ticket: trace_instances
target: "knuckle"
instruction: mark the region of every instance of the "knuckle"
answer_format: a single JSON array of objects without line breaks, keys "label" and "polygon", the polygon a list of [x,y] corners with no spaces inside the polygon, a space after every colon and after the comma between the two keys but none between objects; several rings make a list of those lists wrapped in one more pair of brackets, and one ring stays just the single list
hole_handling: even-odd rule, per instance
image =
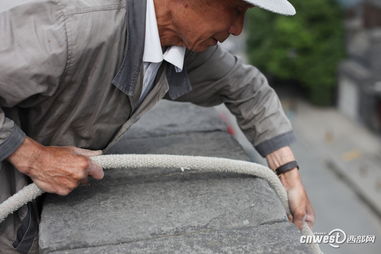
[{"label": "knuckle", "polygon": [[70,192],[70,190],[68,189],[58,189],[56,193],[61,196],[65,196],[69,194]]},{"label": "knuckle", "polygon": [[57,193],[57,190],[55,188],[49,187],[44,187],[46,188],[42,188],[45,192],[52,193]]},{"label": "knuckle", "polygon": [[83,169],[85,169],[89,167],[90,166],[90,162],[88,158],[84,156],[80,156],[78,162],[79,167]]},{"label": "knuckle", "polygon": [[87,172],[84,170],[78,172],[80,179],[85,179],[87,176]]},{"label": "knuckle", "polygon": [[73,181],[69,183],[67,187],[68,187],[70,191],[71,191],[77,187],[79,183],[77,181]]},{"label": "knuckle", "polygon": [[73,174],[73,178],[76,180],[81,180],[85,178],[86,178],[87,174],[86,176],[86,171],[84,170],[78,170]]},{"label": "knuckle", "polygon": [[294,213],[294,217],[298,218],[299,219],[303,218],[305,215],[305,211],[301,210],[296,210]]}]

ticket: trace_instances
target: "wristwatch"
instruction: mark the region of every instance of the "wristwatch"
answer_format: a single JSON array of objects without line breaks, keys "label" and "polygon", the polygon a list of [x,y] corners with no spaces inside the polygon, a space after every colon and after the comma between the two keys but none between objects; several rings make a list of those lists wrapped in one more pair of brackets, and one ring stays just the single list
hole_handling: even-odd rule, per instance
[{"label": "wristwatch", "polygon": [[299,171],[299,167],[297,161],[294,160],[294,161],[289,162],[279,167],[275,170],[276,174],[279,175],[287,172],[293,170],[291,169],[297,168]]}]

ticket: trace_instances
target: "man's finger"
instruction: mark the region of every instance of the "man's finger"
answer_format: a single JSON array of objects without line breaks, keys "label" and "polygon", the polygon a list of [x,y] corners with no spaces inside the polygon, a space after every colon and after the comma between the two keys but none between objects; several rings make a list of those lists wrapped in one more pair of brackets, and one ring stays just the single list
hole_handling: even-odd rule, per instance
[{"label": "man's finger", "polygon": [[90,164],[88,168],[88,175],[91,176],[95,179],[99,180],[103,178],[104,176],[104,172],[102,167],[94,162],[90,160]]},{"label": "man's finger", "polygon": [[315,213],[311,204],[307,196],[308,203],[306,209],[306,217],[305,219],[308,224],[309,224],[310,228],[312,228],[315,222]]},{"label": "man's finger", "polygon": [[293,223],[301,230],[303,226],[303,224],[305,220],[305,213],[301,211],[296,211],[293,216]]},{"label": "man's finger", "polygon": [[87,157],[98,156],[102,154],[102,150],[91,150],[75,147],[73,147],[74,152],[79,155],[85,156]]},{"label": "man's finger", "polygon": [[307,214],[305,218],[306,223],[308,224],[310,228],[312,228],[314,224],[314,216],[311,214]]}]

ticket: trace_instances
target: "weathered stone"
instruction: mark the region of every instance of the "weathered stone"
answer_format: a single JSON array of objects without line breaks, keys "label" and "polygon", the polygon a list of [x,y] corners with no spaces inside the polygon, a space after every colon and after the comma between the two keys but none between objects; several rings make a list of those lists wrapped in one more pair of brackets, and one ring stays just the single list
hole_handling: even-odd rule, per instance
[{"label": "weathered stone", "polygon": [[[277,196],[264,180],[246,176],[231,174],[188,172],[183,172],[179,169],[156,169],[130,170],[117,169],[107,172],[105,179],[99,182],[92,181],[90,186],[81,187],[68,196],[64,197],[49,195],[46,201],[43,216],[44,222],[41,227],[41,246],[44,250],[47,245],[51,249],[67,249],[134,241],[171,234],[184,234],[206,229],[230,229],[245,226],[257,226],[261,224],[277,221],[286,221],[285,212]],[[186,134],[162,138],[138,139],[132,140],[126,152],[145,153],[147,148],[146,144],[149,140],[149,148],[158,153],[167,153],[171,151],[176,154],[213,155],[228,157],[245,158],[244,154],[228,134],[218,133]],[[173,149],[182,144],[180,149]]]},{"label": "weathered stone", "polygon": [[164,136],[190,132],[204,132],[220,130],[226,130],[225,124],[220,120],[216,111],[210,108],[196,107],[189,103],[179,103],[168,101],[161,101],[158,105],[148,112],[135,124],[131,127],[124,137],[129,138],[137,138],[157,136]]},{"label": "weathered stone", "polygon": [[127,138],[110,149],[110,153],[125,153],[130,154],[135,153],[150,154],[148,153],[163,154],[168,153],[180,155],[218,156],[222,157],[226,157],[234,159],[248,160],[246,155],[236,141],[229,135],[223,132],[210,132],[208,133],[187,133],[162,137],[153,137],[142,139],[133,139]]},{"label": "weathered stone", "polygon": [[[43,253],[224,253],[308,253],[307,247],[299,243],[300,235],[295,226],[287,221],[286,215],[279,199],[266,181],[258,178],[230,173],[203,173],[189,170],[171,169],[147,169],[130,170],[116,169],[108,171],[103,181],[91,181],[89,185],[80,187],[66,197],[47,195],[44,205],[40,230],[40,246]],[[115,153],[144,153],[197,155],[223,157],[246,160],[246,156],[235,140],[225,132],[217,131],[223,126],[214,112],[209,109],[202,109],[186,104],[163,103],[160,109],[166,112],[172,110],[171,114],[148,113],[140,124],[143,128],[136,128],[109,151]],[[167,132],[163,126],[168,124],[161,120],[166,114],[169,122],[174,123],[172,132]],[[193,121],[181,117],[190,111],[189,115],[194,116]],[[181,125],[187,125],[182,130]]]},{"label": "weathered stone", "polygon": [[127,243],[122,243],[118,245],[108,245],[97,247],[76,249],[69,251],[63,251],[51,252],[55,254],[95,254],[118,253],[128,253],[145,254],[149,253],[162,254],[172,253],[176,254],[189,253],[205,254],[216,253],[232,253],[236,254],[245,253],[256,253],[267,254],[271,253],[288,254],[299,254],[310,253],[305,245],[301,245],[294,239],[298,238],[298,234],[294,227],[287,223],[281,222],[282,223],[267,224],[256,227],[247,226],[238,229],[216,230],[203,230],[193,233],[178,235],[169,235],[145,240],[145,239]]}]

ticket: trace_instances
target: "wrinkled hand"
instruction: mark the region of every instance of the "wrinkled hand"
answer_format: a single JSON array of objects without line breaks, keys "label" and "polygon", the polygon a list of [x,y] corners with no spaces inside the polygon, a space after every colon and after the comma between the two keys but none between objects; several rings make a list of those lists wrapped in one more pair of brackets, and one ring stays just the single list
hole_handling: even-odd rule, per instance
[{"label": "wrinkled hand", "polygon": [[301,230],[304,222],[308,222],[307,223],[311,229],[313,225],[315,220],[315,215],[311,204],[301,180],[299,172],[296,168],[279,176],[281,181],[287,192],[288,196],[291,213],[288,219],[292,222]]},{"label": "wrinkled hand", "polygon": [[54,193],[61,195],[67,195],[81,183],[87,182],[88,175],[96,179],[102,179],[104,175],[102,167],[94,163],[89,157],[99,155],[103,152],[89,150],[73,147],[64,147],[44,146],[27,137],[24,142],[8,159],[19,171],[29,176],[39,188],[47,192]]}]

